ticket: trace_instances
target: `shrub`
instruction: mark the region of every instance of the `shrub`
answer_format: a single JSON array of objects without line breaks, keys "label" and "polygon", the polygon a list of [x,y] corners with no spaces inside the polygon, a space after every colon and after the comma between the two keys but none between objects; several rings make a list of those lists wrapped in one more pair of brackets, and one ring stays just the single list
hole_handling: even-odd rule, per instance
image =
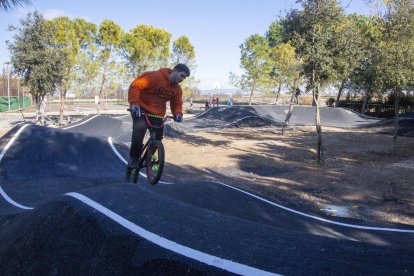
[{"label": "shrub", "polygon": [[331,97],[327,99],[326,102],[326,106],[332,107],[334,104],[335,103],[335,99],[332,97]]}]

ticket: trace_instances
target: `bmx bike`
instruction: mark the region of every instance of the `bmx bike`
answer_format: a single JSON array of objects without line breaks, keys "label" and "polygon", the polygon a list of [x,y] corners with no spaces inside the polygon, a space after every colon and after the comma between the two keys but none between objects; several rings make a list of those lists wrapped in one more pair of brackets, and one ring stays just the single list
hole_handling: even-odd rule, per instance
[{"label": "bmx bike", "polygon": [[148,127],[149,133],[149,137],[143,147],[141,152],[140,159],[138,164],[138,168],[132,168],[127,165],[125,179],[126,182],[130,182],[137,183],[138,181],[139,173],[142,168],[146,168],[147,177],[147,181],[152,185],[157,184],[160,179],[163,172],[164,167],[165,155],[165,150],[162,142],[156,139],[156,129],[162,128],[164,125],[164,123],[174,118],[173,116],[168,116],[164,117],[161,125],[157,126],[153,125],[147,116],[151,115],[141,111],[141,116],[144,116]]}]

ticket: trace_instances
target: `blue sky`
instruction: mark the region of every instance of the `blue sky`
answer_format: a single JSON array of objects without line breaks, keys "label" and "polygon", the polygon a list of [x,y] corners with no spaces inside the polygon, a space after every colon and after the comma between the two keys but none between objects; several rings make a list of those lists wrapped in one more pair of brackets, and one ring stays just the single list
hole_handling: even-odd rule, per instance
[{"label": "blue sky", "polygon": [[[67,16],[71,18],[83,18],[98,25],[105,19],[110,19],[122,27],[124,31],[128,31],[138,24],[148,24],[158,28],[163,28],[172,34],[172,40],[184,35],[188,37],[195,48],[196,54],[197,68],[193,75],[200,81],[199,89],[228,88],[228,77],[230,71],[241,75],[239,46],[250,35],[258,33],[263,35],[267,30],[270,24],[280,16],[284,16],[290,8],[301,8],[294,0],[207,0],[203,1],[185,0],[157,0],[135,1],[119,0],[115,1],[91,0],[32,0],[32,5],[25,8],[19,8],[7,13],[0,11],[0,67],[8,60],[9,56],[5,41],[11,39],[12,34],[6,30],[8,25],[19,25],[19,19],[25,18],[27,13],[35,9],[41,13],[48,19],[58,16]],[[364,12],[368,10],[366,0],[342,0],[347,12]]]}]

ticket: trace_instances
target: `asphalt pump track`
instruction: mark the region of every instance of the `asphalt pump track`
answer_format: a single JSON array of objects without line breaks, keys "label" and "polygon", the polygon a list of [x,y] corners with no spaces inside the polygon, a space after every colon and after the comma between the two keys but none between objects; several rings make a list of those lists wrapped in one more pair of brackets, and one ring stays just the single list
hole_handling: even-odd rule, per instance
[{"label": "asphalt pump track", "polygon": [[[288,208],[224,183],[192,180],[183,182],[164,179],[157,186],[150,186],[141,176],[139,184],[123,183],[123,174],[127,157],[131,126],[131,118],[127,116],[92,116],[67,128],[48,128],[30,125],[19,126],[6,135],[7,141],[0,155],[0,266],[3,275],[38,274],[101,274],[105,275],[170,274],[218,275],[223,274],[263,275],[272,274],[414,274],[414,229],[406,225],[381,224],[341,217],[334,221],[329,217],[317,216]],[[185,121],[181,125],[170,123],[170,130],[176,134],[185,130],[196,131],[200,129],[230,127],[242,124],[266,124],[279,125],[285,109],[271,106],[267,107],[216,108]],[[343,109],[330,109],[332,121],[321,121],[326,125],[342,120],[343,127],[377,124],[380,120],[361,116]],[[312,109],[304,110],[301,118],[312,117]],[[292,124],[307,124],[293,118]]]}]

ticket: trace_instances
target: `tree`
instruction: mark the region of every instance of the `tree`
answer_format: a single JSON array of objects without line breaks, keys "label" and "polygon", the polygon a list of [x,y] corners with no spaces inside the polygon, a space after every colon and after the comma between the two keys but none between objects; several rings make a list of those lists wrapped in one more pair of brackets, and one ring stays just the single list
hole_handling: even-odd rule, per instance
[{"label": "tree", "polygon": [[383,16],[384,29],[381,47],[381,57],[380,62],[383,73],[383,80],[387,88],[391,89],[395,95],[395,128],[393,142],[393,153],[395,156],[396,150],[396,143],[398,134],[399,108],[400,95],[402,91],[412,89],[414,81],[414,49],[413,45],[414,41],[414,2],[411,0],[389,0],[385,2],[385,13]]},{"label": "tree", "polygon": [[122,53],[125,59],[128,70],[128,75],[133,78],[149,70],[154,70],[160,67],[167,65],[170,57],[170,48],[171,34],[165,30],[142,24],[139,24],[128,33],[125,34],[122,44]]},{"label": "tree", "polygon": [[88,22],[83,19],[76,18],[72,20],[74,29],[80,45],[80,50],[76,57],[77,61],[72,71],[72,87],[77,95],[82,94],[94,89],[97,75],[98,75],[100,62],[98,49],[96,41],[97,41],[97,26],[93,23]]},{"label": "tree", "polygon": [[99,58],[100,76],[100,83],[98,93],[98,114],[100,113],[101,107],[101,101],[102,93],[106,83],[111,80],[111,76],[113,76],[114,71],[119,71],[120,67],[117,63],[116,58],[116,53],[120,47],[123,36],[123,32],[120,26],[110,20],[105,19],[99,26],[98,40],[98,44],[100,48]]},{"label": "tree", "polygon": [[2,9],[7,12],[8,11],[14,7],[18,5],[22,6],[24,5],[28,5],[32,2],[29,0],[0,0],[0,9]]},{"label": "tree", "polygon": [[280,63],[278,63],[277,55],[278,55],[277,51],[280,51],[279,47],[283,44],[285,35],[284,29],[282,24],[283,20],[281,20],[276,22],[272,22],[267,31],[265,36],[268,41],[270,49],[270,59],[269,61],[272,67],[269,75],[268,82],[267,82],[271,90],[275,89],[274,90],[275,96],[275,103],[277,103],[285,79],[282,72],[279,68]]},{"label": "tree", "polygon": [[265,82],[272,69],[272,67],[269,61],[269,45],[267,39],[259,34],[255,34],[246,39],[246,41],[240,46],[241,52],[241,66],[245,72],[240,79],[232,73],[230,75],[230,80],[234,85],[243,89],[250,90],[249,106],[251,105],[254,92]]},{"label": "tree", "polygon": [[298,54],[304,65],[304,75],[308,83],[308,87],[312,89],[313,98],[313,102],[316,107],[315,123],[318,136],[317,163],[323,165],[324,163],[324,151],[322,137],[322,128],[320,124],[319,95],[322,88],[327,86],[333,81],[335,76],[334,63],[335,56],[332,50],[335,43],[335,30],[339,24],[343,21],[344,14],[339,4],[334,0],[301,0],[303,11],[292,10],[288,15],[284,24],[285,31],[292,37],[292,44],[297,50]]},{"label": "tree", "polygon": [[89,23],[82,19],[78,19],[72,20],[67,17],[59,17],[46,21],[48,28],[52,30],[53,38],[53,42],[61,47],[64,51],[66,53],[67,59],[65,70],[65,74],[59,88],[60,102],[60,115],[59,124],[63,126],[63,114],[67,91],[74,86],[74,81],[75,81],[79,65],[79,59],[81,54],[81,50],[87,47],[94,39],[96,31],[96,25],[92,23]]},{"label": "tree", "polygon": [[182,36],[173,41],[172,53],[171,58],[171,65],[175,65],[179,63],[182,63],[187,65],[190,69],[194,69],[195,63],[195,52],[194,47],[190,42],[188,37],[186,36]]},{"label": "tree", "polygon": [[10,31],[18,31],[13,37],[14,42],[7,42],[9,50],[11,54],[11,62],[16,73],[22,77],[24,84],[30,88],[30,92],[35,100],[37,108],[37,119],[42,125],[44,121],[43,105],[44,97],[47,93],[53,93],[58,86],[62,83],[65,73],[66,63],[68,59],[66,54],[62,47],[53,42],[53,35],[51,30],[45,22],[42,16],[35,11],[33,14],[29,13],[26,19],[21,20],[21,27],[10,26]]},{"label": "tree", "polygon": [[283,19],[278,21],[272,22],[265,34],[265,36],[267,39],[269,43],[269,47],[273,48],[278,46],[282,43],[286,43],[289,39],[286,39],[286,34],[283,26],[283,22],[284,20]]},{"label": "tree", "polygon": [[334,62],[335,82],[337,85],[338,90],[336,102],[339,102],[343,91],[349,82],[352,75],[364,59],[363,50],[363,37],[360,31],[359,25],[364,21],[366,17],[362,15],[352,14],[343,19],[336,27],[335,31],[336,35],[334,37],[334,55],[335,57]]},{"label": "tree", "polygon": [[357,20],[358,32],[362,40],[361,54],[361,59],[359,64],[356,68],[354,72],[350,77],[354,87],[364,91],[364,101],[362,106],[361,113],[365,114],[368,103],[372,96],[375,92],[380,93],[384,88],[381,81],[382,70],[380,66],[381,55],[380,54],[380,48],[382,37],[382,30],[380,18],[376,16],[372,16],[368,17],[361,17]]},{"label": "tree", "polygon": [[[171,60],[171,67],[173,67],[177,64],[180,63],[186,64],[189,68],[191,72],[194,72],[196,68],[195,53],[194,47],[186,36],[182,36],[173,41]],[[193,92],[193,88],[197,86],[198,82],[194,77],[194,74],[190,74],[192,75],[184,81],[181,85],[183,92],[183,96],[190,96]]]},{"label": "tree", "polygon": [[275,68],[278,68],[281,81],[279,88],[280,93],[280,87],[282,83],[285,83],[289,90],[291,90],[291,95],[288,112],[285,119],[282,129],[282,135],[284,135],[284,131],[289,122],[291,115],[293,111],[293,99],[298,92],[300,95],[300,90],[299,86],[302,80],[302,62],[297,58],[295,48],[289,43],[281,43],[278,47],[271,49],[271,55]]}]

